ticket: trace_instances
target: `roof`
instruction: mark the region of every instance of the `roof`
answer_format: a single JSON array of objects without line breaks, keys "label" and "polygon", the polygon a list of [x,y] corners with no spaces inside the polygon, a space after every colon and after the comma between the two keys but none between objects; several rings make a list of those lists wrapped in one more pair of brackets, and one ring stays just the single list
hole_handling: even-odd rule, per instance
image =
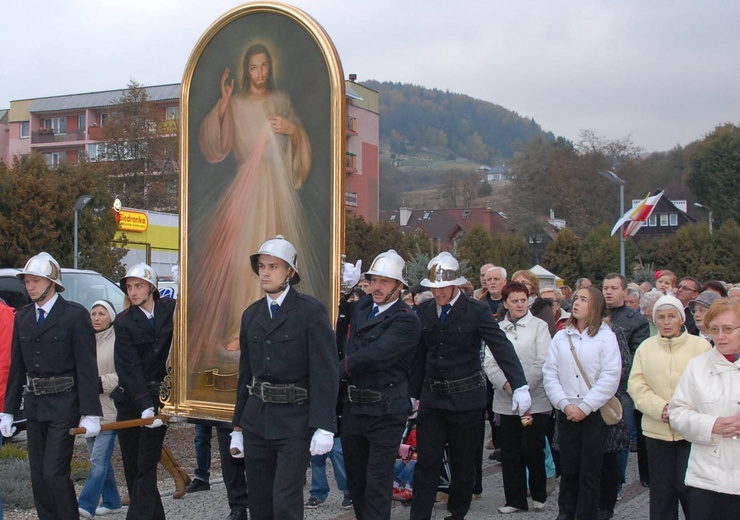
[{"label": "roof", "polygon": [[[129,89],[122,89],[107,91],[41,98],[33,100],[29,108],[29,112],[42,112],[59,111],[103,107],[115,105]],[[174,84],[144,87],[150,102],[154,102],[170,100],[179,100],[180,92],[180,83]]]}]

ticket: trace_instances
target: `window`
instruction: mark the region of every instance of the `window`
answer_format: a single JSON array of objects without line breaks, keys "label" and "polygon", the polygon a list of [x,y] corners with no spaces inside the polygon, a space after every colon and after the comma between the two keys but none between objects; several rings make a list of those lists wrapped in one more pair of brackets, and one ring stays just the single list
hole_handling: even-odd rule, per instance
[{"label": "window", "polygon": [[392,222],[396,221],[397,216],[398,215],[394,214],[392,215],[391,215],[389,220]]},{"label": "window", "polygon": [[67,117],[57,117],[55,118],[48,118],[44,120],[44,129],[52,129],[55,134],[66,134],[66,129]]},{"label": "window", "polygon": [[423,213],[422,220],[430,220],[432,212],[428,211],[426,211]]},{"label": "window", "polygon": [[674,213],[670,213],[669,216],[669,222],[670,226],[677,226],[678,224],[678,214]]},{"label": "window", "polygon": [[87,115],[83,114],[78,116],[78,129],[83,130],[85,129],[86,125],[86,116]]},{"label": "window", "polygon": [[100,116],[100,126],[104,126],[108,120],[109,114],[105,113],[101,113]]},{"label": "window", "polygon": [[20,124],[20,138],[28,138],[30,135],[30,122],[28,121],[22,121]]},{"label": "window", "polygon": [[648,219],[648,227],[656,227],[657,225],[657,216],[653,214],[654,215],[650,215]]},{"label": "window", "polygon": [[465,220],[469,219],[471,214],[471,210],[465,210],[462,214],[462,219],[466,219]]},{"label": "window", "polygon": [[348,119],[347,125],[347,129],[351,132],[356,133],[357,131],[357,120],[355,117],[349,116]]},{"label": "window", "polygon": [[93,162],[98,161],[102,161],[106,160],[106,147],[105,143],[93,143],[88,145],[87,150],[87,156],[89,161]]},{"label": "window", "polygon": [[660,214],[660,226],[663,227],[667,227],[669,223],[669,221],[668,214]]},{"label": "window", "polygon": [[167,107],[166,108],[166,119],[169,120],[175,120],[179,119],[179,106],[169,106]]},{"label": "window", "polygon": [[59,165],[64,159],[64,152],[49,152],[45,153],[45,157],[47,166],[51,167],[55,167]]},{"label": "window", "polygon": [[347,168],[356,169],[357,161],[357,156],[354,154],[350,152],[346,152],[346,166]]},{"label": "window", "polygon": [[357,207],[358,205],[358,193],[356,192],[346,192],[345,195],[345,204],[346,206]]}]

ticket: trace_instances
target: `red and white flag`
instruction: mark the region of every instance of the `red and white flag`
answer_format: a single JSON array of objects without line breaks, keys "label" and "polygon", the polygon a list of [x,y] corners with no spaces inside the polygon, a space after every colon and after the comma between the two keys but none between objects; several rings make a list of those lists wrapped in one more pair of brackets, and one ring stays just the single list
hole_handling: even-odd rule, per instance
[{"label": "red and white flag", "polygon": [[625,213],[616,223],[612,230],[611,235],[614,235],[625,223],[629,223],[624,230],[624,236],[634,236],[649,218],[658,202],[663,194],[662,190],[654,195],[648,194],[645,198],[632,208]]}]

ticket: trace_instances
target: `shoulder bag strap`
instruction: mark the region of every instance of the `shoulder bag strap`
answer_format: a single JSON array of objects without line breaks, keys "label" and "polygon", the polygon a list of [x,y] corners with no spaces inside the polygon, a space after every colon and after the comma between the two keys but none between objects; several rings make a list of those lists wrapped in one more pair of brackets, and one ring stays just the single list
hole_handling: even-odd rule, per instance
[{"label": "shoulder bag strap", "polygon": [[583,368],[576,353],[574,345],[572,340],[571,335],[566,333],[570,344],[570,349],[582,376],[589,389],[590,389],[592,385]]}]

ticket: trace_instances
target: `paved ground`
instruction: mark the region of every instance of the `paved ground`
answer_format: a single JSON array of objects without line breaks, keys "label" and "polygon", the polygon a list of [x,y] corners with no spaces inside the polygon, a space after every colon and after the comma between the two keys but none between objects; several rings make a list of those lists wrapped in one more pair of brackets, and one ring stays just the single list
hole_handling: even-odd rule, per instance
[{"label": "paved ground", "polygon": [[[523,513],[512,515],[500,515],[496,509],[504,504],[501,470],[500,464],[486,460],[484,468],[484,492],[481,498],[473,502],[470,513],[466,516],[466,520],[476,520],[511,517],[515,520],[538,519],[554,519],[557,515],[557,488],[549,498],[544,513]],[[225,519],[229,513],[223,481],[212,481],[212,487],[210,491],[189,494],[179,500],[174,500],[168,496],[164,501],[167,517],[180,520],[214,520]],[[648,518],[649,491],[640,485],[636,473],[636,455],[631,454],[628,470],[628,483],[623,490],[623,498],[617,505],[614,519],[642,520]],[[351,510],[345,510],[340,507],[342,496],[333,489],[329,498],[325,504],[314,510],[306,510],[304,517],[310,519],[350,520],[356,518]],[[391,519],[407,519],[409,515],[409,508],[394,502]],[[444,505],[438,504],[435,508],[435,518],[441,520],[448,514]],[[123,515],[110,516],[112,520],[117,517],[123,518]],[[308,486],[305,490],[306,499],[308,496]],[[310,483],[310,471],[308,477]]]}]

